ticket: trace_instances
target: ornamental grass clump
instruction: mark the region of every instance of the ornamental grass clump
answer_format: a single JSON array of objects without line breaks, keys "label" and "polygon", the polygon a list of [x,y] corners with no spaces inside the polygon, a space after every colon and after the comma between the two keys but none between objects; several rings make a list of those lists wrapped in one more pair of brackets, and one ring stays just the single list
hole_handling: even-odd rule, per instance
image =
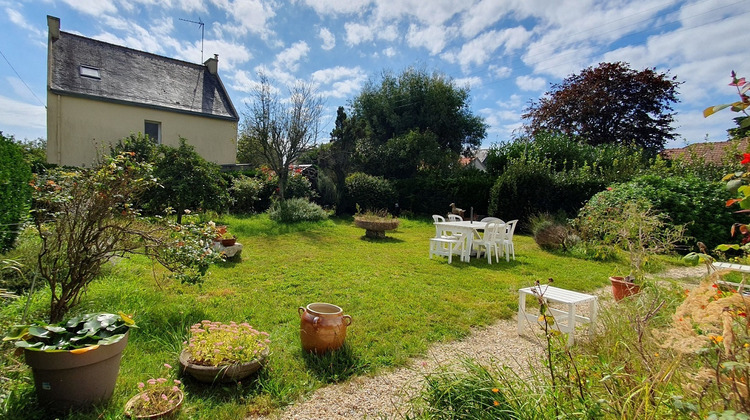
[{"label": "ornamental grass clump", "polygon": [[260,358],[267,349],[270,343],[267,332],[257,330],[247,323],[238,324],[233,321],[227,324],[206,320],[191,326],[190,331],[191,336],[187,344],[187,349],[191,355],[191,362],[198,365],[207,366],[223,366],[250,362]]},{"label": "ornamental grass clump", "polygon": [[[170,412],[178,407],[182,402],[183,398],[182,383],[178,379],[169,380],[162,377],[149,379],[145,382],[137,383],[139,393],[127,402],[125,413],[132,418],[150,418],[159,414]],[[173,367],[165,363],[164,368],[171,370]]]}]

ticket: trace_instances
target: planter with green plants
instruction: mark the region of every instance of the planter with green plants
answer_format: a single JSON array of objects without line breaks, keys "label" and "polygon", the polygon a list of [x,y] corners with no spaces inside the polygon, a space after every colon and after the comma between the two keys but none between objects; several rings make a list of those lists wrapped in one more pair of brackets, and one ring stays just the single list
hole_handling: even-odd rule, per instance
[{"label": "planter with green plants", "polygon": [[229,324],[205,320],[190,327],[190,339],[185,342],[179,360],[183,370],[198,381],[209,383],[238,381],[247,377],[254,373],[264,366],[269,353],[269,334],[255,329],[247,323],[230,322]]},{"label": "planter with green plants", "polygon": [[74,317],[67,321],[55,324],[36,324],[13,327],[2,341],[13,341],[16,347],[23,349],[26,362],[32,369],[37,396],[40,402],[60,410],[90,405],[109,399],[114,391],[120,364],[121,355],[127,343],[130,328],[136,327],[134,321],[124,314],[94,313]]},{"label": "planter with green plants", "polygon": [[369,238],[386,238],[385,232],[389,230],[393,230],[397,229],[400,223],[399,219],[392,216],[385,210],[360,212],[359,206],[357,208],[358,212],[354,217],[354,224],[358,227],[366,230],[365,236]]},{"label": "planter with green plants", "polygon": [[685,225],[672,225],[659,213],[652,209],[650,203],[644,200],[628,202],[621,208],[598,206],[595,197],[582,208],[576,223],[582,237],[625,251],[629,261],[629,273],[625,276],[610,276],[614,298],[618,301],[639,292],[645,277],[645,267],[648,261],[656,255],[668,253],[674,250],[674,246],[684,240]]}]

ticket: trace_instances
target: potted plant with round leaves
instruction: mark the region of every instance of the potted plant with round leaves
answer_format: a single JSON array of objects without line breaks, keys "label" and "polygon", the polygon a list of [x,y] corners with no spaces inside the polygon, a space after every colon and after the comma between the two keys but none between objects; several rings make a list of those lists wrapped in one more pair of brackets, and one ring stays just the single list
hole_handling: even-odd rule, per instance
[{"label": "potted plant with round leaves", "polygon": [[63,410],[90,405],[109,399],[114,391],[120,364],[121,355],[127,343],[130,328],[136,327],[134,321],[124,314],[94,313],[74,317],[65,322],[53,324],[34,324],[13,327],[2,341],[13,341],[16,347],[23,349],[26,362],[32,369],[38,400],[56,410]]}]

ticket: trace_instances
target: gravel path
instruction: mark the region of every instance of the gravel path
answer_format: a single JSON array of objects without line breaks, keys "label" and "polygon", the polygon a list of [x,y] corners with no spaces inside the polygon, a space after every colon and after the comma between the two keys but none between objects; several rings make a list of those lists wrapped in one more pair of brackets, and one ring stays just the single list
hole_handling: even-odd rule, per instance
[{"label": "gravel path", "polygon": [[[420,382],[427,373],[435,371],[439,367],[455,363],[464,357],[474,358],[481,363],[490,362],[511,367],[520,373],[528,370],[528,365],[544,348],[540,338],[528,333],[532,331],[527,327],[525,335],[518,336],[515,318],[507,320],[501,320],[486,328],[476,329],[464,340],[446,343],[438,343],[429,350],[426,358],[416,359],[409,366],[379,375],[357,377],[347,382],[320,388],[306,398],[270,418],[281,420],[309,420],[328,419],[332,420],[359,419],[401,418],[406,411],[409,399],[416,395],[420,388]],[[678,268],[667,271],[659,276],[679,279],[686,278],[695,278],[705,274],[705,267]],[[598,290],[595,294],[602,296],[599,304],[606,304],[610,301],[608,288]]]}]

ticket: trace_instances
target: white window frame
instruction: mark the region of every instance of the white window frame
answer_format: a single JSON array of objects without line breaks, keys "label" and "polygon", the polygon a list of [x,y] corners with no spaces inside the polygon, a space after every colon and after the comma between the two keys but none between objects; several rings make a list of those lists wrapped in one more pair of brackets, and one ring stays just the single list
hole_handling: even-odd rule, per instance
[{"label": "white window frame", "polygon": [[144,134],[147,134],[146,126],[150,124],[153,124],[157,126],[157,138],[155,138],[149,135],[150,138],[156,142],[156,144],[162,144],[162,127],[161,122],[158,121],[146,120],[144,122]]}]

